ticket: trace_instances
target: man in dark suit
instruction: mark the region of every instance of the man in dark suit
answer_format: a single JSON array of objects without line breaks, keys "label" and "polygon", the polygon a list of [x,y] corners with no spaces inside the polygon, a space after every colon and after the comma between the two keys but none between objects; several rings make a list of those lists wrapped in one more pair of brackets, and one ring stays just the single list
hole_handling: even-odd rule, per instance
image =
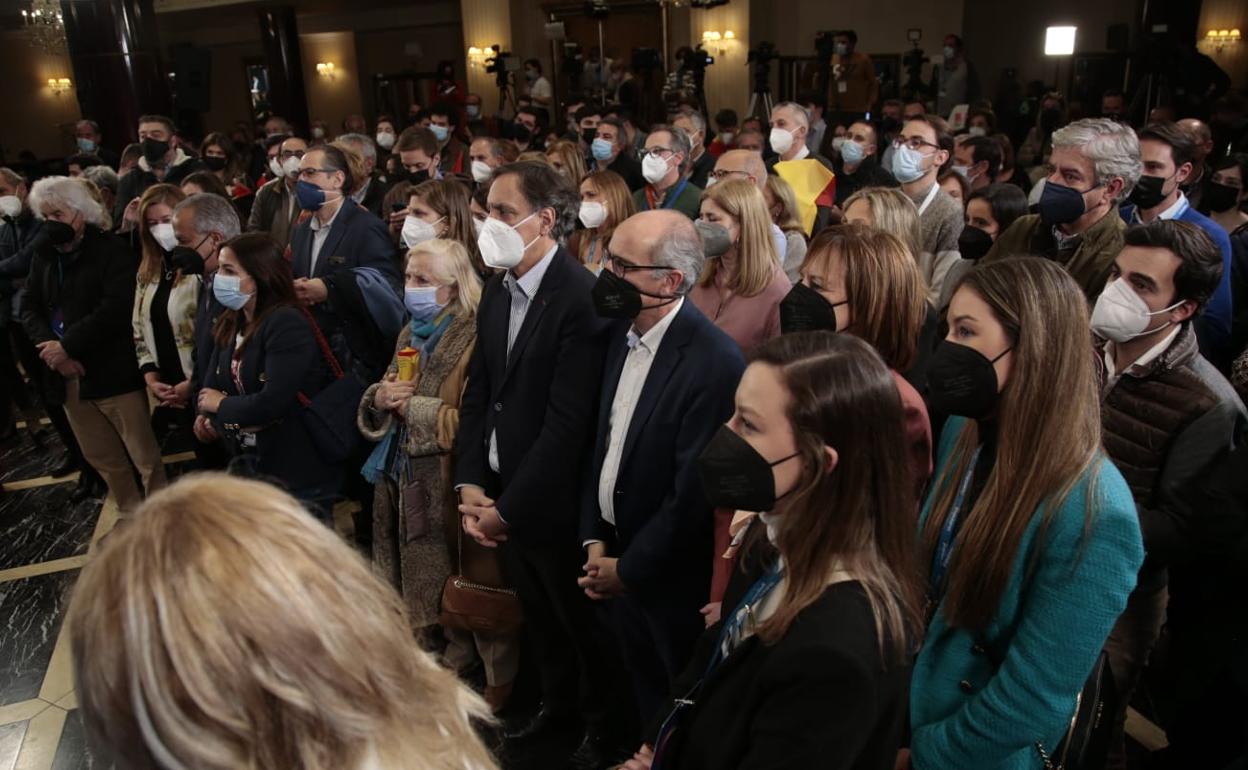
[{"label": "man in dark suit", "polygon": [[384,224],[348,198],[354,183],[345,152],[331,144],[308,150],[303,156],[295,192],[302,209],[313,213],[297,225],[292,235],[291,248],[296,292],[302,302],[312,307],[312,313],[344,370],[354,372],[366,382],[377,382],[393,354],[393,340],[403,319],[395,247]]},{"label": "man in dark suit", "polygon": [[542,706],[532,720],[505,731],[508,741],[527,741],[570,733],[582,718],[588,735],[577,755],[590,754],[587,766],[602,767],[594,753],[607,729],[606,707],[614,705],[604,659],[594,643],[592,605],[574,583],[581,568],[576,543],[581,485],[591,440],[605,346],[605,322],[596,315],[591,300],[592,274],[558,244],[574,226],[580,199],[573,185],[544,163],[522,162],[498,168],[488,198],[490,216],[481,233],[485,263],[507,270],[486,282],[478,312],[478,344],[473,352],[461,408],[455,479],[465,531],[483,545],[498,547],[505,576],[519,594],[541,681]]},{"label": "man in dark suit", "polygon": [[388,219],[388,214],[384,216],[382,210],[384,199],[389,188],[376,169],[377,161],[377,148],[373,139],[361,134],[345,134],[337,138],[333,144],[346,148],[359,155],[362,161],[365,174],[363,180],[356,180],[356,187],[351,195],[352,200],[382,220]]},{"label": "man in dark suit", "polygon": [[[635,317],[611,324],[591,472],[585,485],[581,513],[581,537],[589,554],[580,583],[590,597],[604,601],[633,686],[643,723],[653,717],[669,693],[672,681],[683,669],[704,626],[699,610],[707,601],[710,585],[713,517],[695,470],[695,460],[716,430],[732,416],[735,389],[745,366],[738,345],[684,298],[700,276],[704,260],[702,241],[691,221],[676,211],[638,213],[616,228],[608,270],[627,284],[601,277],[595,295],[601,312],[618,317],[637,310]],[[635,292],[641,301],[627,310],[611,312],[612,298]]]}]

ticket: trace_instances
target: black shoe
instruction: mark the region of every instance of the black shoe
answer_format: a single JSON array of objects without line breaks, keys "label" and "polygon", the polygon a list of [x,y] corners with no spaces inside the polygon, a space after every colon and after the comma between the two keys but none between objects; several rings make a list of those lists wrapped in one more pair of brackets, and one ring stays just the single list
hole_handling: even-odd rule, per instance
[{"label": "black shoe", "polygon": [[510,725],[505,728],[503,736],[506,741],[527,741],[547,738],[560,733],[572,732],[578,725],[578,721],[574,714],[562,714],[550,711],[544,705],[530,718],[515,725]]},{"label": "black shoe", "polygon": [[77,461],[71,457],[67,457],[64,461],[50,472],[50,476],[54,478],[60,478],[71,474],[79,469],[79,465]]},{"label": "black shoe", "polygon": [[94,475],[81,475],[75,490],[70,499],[74,503],[78,503],[90,499],[101,499],[107,495],[107,486],[100,477]]},{"label": "black shoe", "polygon": [[617,747],[600,733],[593,731],[587,731],[580,745],[568,760],[568,766],[574,770],[606,770],[616,767],[630,759],[632,755],[627,751]]}]

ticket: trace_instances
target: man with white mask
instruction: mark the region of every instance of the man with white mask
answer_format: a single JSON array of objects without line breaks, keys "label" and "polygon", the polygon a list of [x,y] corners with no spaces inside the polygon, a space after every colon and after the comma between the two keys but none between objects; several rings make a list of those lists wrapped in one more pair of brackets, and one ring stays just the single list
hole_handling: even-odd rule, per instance
[{"label": "man with white mask", "polygon": [[308,143],[300,137],[290,137],[281,143],[274,161],[280,174],[260,188],[250,213],[246,229],[250,231],[268,232],[280,245],[288,245],[300,210],[296,200],[295,189],[301,160],[308,147]]},{"label": "man with white mask", "polygon": [[685,132],[673,126],[659,125],[652,129],[640,154],[642,174],[647,184],[633,193],[634,201],[639,211],[670,209],[679,211],[692,219],[698,218],[702,189],[692,184],[688,177],[691,153],[690,139]]},{"label": "man with white mask", "polygon": [[560,244],[574,225],[580,200],[571,183],[543,162],[518,162],[499,169],[488,194],[489,216],[477,241],[485,264],[500,271],[486,282],[477,314],[478,332],[460,412],[455,474],[464,531],[484,546],[497,547],[505,576],[518,593],[541,679],[541,708],[528,719],[508,725],[503,734],[509,744],[575,737],[584,729],[584,752],[597,755],[610,740],[609,729],[620,722],[607,719],[607,707],[631,708],[612,693],[603,652],[594,645],[594,618],[589,600],[575,585],[582,566],[577,549],[567,547],[578,535],[584,465],[588,459],[606,347],[606,323],[595,312],[591,294],[595,278]]},{"label": "man with white mask", "polygon": [[[1167,584],[1197,574],[1210,519],[1221,514],[1216,505],[1201,505],[1190,491],[1195,486],[1219,499],[1209,472],[1239,443],[1245,423],[1245,408],[1229,383],[1199,352],[1194,321],[1218,288],[1224,263],[1219,248],[1199,226],[1180,221],[1160,219],[1126,230],[1125,244],[1112,263],[1108,282],[1095,305],[1090,324],[1098,339],[1102,372],[1101,411],[1105,452],[1124,475],[1136,502],[1147,557],[1126,607],[1105,644],[1119,696],[1109,767],[1123,767],[1122,731],[1128,702],[1167,616]],[[1198,597],[1171,591],[1169,600],[1171,619],[1192,618],[1192,610],[1179,606]],[[1189,653],[1206,643],[1188,639]]]}]

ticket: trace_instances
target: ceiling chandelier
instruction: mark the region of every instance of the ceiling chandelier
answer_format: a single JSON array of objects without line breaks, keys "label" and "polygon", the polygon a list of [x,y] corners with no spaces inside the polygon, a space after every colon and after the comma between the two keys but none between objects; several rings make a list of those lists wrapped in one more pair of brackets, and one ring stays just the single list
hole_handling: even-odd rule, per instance
[{"label": "ceiling chandelier", "polygon": [[26,36],[32,46],[48,54],[59,53],[65,51],[65,35],[63,19],[59,0],[32,0],[29,10],[21,10]]}]

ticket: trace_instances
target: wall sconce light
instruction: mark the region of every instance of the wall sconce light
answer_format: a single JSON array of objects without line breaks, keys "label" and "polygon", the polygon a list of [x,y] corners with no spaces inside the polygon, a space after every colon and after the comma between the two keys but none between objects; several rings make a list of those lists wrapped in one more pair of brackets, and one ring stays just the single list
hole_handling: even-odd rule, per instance
[{"label": "wall sconce light", "polygon": [[54,95],[59,96],[69,90],[72,85],[72,81],[68,78],[48,78],[47,85]]},{"label": "wall sconce light", "polygon": [[719,55],[723,56],[727,54],[726,44],[732,42],[736,42],[737,39],[734,30],[727,30],[722,32],[714,30],[707,30],[702,33],[702,42],[704,46],[715,46]]},{"label": "wall sconce light", "polygon": [[1241,33],[1239,29],[1219,29],[1221,30],[1209,29],[1205,38],[1206,42],[1212,44],[1216,53],[1221,53],[1226,46],[1238,44],[1241,38]]},{"label": "wall sconce light", "polygon": [[334,79],[335,73],[335,64],[332,62],[318,62],[316,65],[316,69],[319,76],[329,79]]},{"label": "wall sconce light", "polygon": [[488,48],[472,46],[467,49],[467,55],[469,67],[474,68],[480,68],[487,58],[487,55],[491,52]]}]

